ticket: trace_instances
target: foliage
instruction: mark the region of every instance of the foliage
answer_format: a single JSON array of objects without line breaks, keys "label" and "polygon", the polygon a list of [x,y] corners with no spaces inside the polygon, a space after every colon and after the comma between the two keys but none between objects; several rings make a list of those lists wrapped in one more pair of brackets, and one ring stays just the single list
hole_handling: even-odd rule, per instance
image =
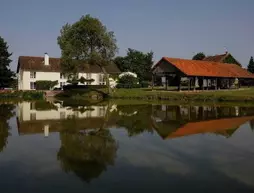
[{"label": "foliage", "polygon": [[87,182],[90,182],[92,179],[97,178],[106,170],[108,165],[114,165],[114,160],[116,156],[116,152],[118,147],[116,142],[113,138],[109,130],[105,130],[101,129],[97,131],[85,131],[81,132],[76,129],[74,124],[69,128],[60,132],[61,147],[58,152],[57,157],[61,164],[62,169],[67,173],[72,172],[78,176],[78,177]]},{"label": "foliage", "polygon": [[0,92],[0,99],[14,99],[31,100],[39,100],[44,99],[44,92],[38,91],[3,91],[5,92]]},{"label": "foliage", "polygon": [[79,80],[79,82],[83,84],[86,83],[90,83],[94,82],[94,79],[87,79],[82,76]]},{"label": "foliage", "polygon": [[149,81],[142,81],[141,83],[141,87],[144,88],[145,88],[149,87],[150,83]]},{"label": "foliage", "polygon": [[150,105],[135,105],[135,108],[133,108],[133,106],[126,105],[124,106],[118,106],[118,119],[116,123],[119,127],[123,127],[128,131],[128,135],[131,136],[135,136],[145,132],[153,133],[153,129],[149,121],[143,121],[145,120],[149,120],[152,112],[152,106]]},{"label": "foliage", "polygon": [[50,90],[57,85],[58,85],[58,81],[57,80],[55,81],[41,80],[40,81],[36,81],[36,90]]},{"label": "foliage", "polygon": [[254,61],[252,55],[249,62],[249,63],[247,67],[248,71],[252,73],[254,73]]},{"label": "foliage", "polygon": [[201,52],[197,53],[197,54],[193,56],[192,60],[202,60],[207,56],[202,52]]},{"label": "foliage", "polygon": [[10,58],[12,55],[12,53],[9,53],[8,50],[8,46],[7,44],[1,36],[0,37],[0,88],[3,88],[10,87],[10,86],[13,81],[14,73],[10,70],[9,66],[12,61]]},{"label": "foliage", "polygon": [[115,63],[122,72],[126,72],[128,71],[136,73],[138,77],[139,81],[150,80],[152,79],[152,75],[151,68],[153,64],[153,52],[144,53],[140,51],[129,48],[127,51],[127,55],[123,57],[116,57],[114,61]]},{"label": "foliage", "polygon": [[58,110],[57,106],[52,103],[48,101],[38,101],[34,102],[35,109],[38,111],[43,111],[54,110]]},{"label": "foliage", "polygon": [[230,54],[224,59],[223,63],[236,64],[240,66],[242,65],[238,63],[238,60],[237,62],[231,54]]},{"label": "foliage", "polygon": [[106,86],[104,85],[73,85],[69,84],[71,85],[65,85],[63,88],[65,91],[70,90],[78,89],[81,90],[83,89],[84,91],[88,89],[89,90],[93,90],[106,88]]},{"label": "foliage", "polygon": [[[62,93],[57,94],[56,97],[62,99],[69,98],[67,99],[78,100],[101,100],[107,97],[107,95],[103,92],[99,90],[94,89],[90,89],[88,88],[86,89],[72,89],[66,90]],[[98,86],[100,86],[99,84]]]},{"label": "foliage", "polygon": [[125,75],[124,75],[120,77],[119,78],[117,86],[117,88],[138,88],[136,87],[140,85],[136,84],[138,83],[138,79],[135,76],[127,74]]},{"label": "foliage", "polygon": [[[110,31],[103,25],[99,19],[91,17],[90,15],[86,15],[81,17],[81,19],[73,24],[67,24],[63,26],[60,32],[60,36],[58,38],[58,43],[60,47],[62,55],[62,61],[61,65],[64,72],[70,74],[74,74],[78,72],[80,68],[86,67],[86,64],[95,65],[99,65],[102,69],[105,74],[106,72],[104,67],[112,62],[113,58],[118,50],[114,33]],[[106,76],[107,80],[107,86],[108,84],[108,76]]]},{"label": "foliage", "polygon": [[15,106],[11,104],[0,104],[0,152],[2,152],[5,147],[6,147],[7,143],[8,136],[11,134],[9,132],[10,128],[10,127],[8,123],[8,120],[15,114],[13,110],[15,109]]}]

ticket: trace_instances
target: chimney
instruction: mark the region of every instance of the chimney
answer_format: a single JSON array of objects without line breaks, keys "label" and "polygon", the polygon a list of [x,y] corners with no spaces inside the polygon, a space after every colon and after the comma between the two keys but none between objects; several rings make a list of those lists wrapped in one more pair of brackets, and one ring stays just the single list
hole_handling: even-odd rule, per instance
[{"label": "chimney", "polygon": [[44,63],[45,65],[49,65],[49,56],[46,52],[44,56]]}]

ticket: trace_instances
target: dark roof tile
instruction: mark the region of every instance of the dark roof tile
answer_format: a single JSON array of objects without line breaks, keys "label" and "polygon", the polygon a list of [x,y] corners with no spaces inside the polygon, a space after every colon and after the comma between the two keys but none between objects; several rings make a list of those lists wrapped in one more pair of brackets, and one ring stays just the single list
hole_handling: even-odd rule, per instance
[{"label": "dark roof tile", "polygon": [[[19,72],[19,69],[30,71],[45,72],[61,72],[61,59],[59,58],[50,58],[49,61],[49,65],[44,65],[44,57],[21,56],[20,56],[19,59],[17,68],[17,72]],[[103,72],[100,66],[98,65],[94,65],[84,64],[80,70],[80,72],[89,73],[101,73]],[[120,73],[120,71],[117,66],[113,63],[112,64],[105,66],[106,72],[111,73]]]}]

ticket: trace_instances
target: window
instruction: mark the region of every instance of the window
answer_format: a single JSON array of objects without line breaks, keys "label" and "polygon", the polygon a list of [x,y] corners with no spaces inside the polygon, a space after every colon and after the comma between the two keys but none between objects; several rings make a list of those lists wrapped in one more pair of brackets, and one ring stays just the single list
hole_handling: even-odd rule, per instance
[{"label": "window", "polygon": [[36,78],[36,72],[30,72],[30,78],[32,79]]},{"label": "window", "polygon": [[30,104],[30,110],[35,110],[35,104],[36,103],[32,102]]},{"label": "window", "polygon": [[[91,78],[91,73],[87,73],[87,79],[90,80]],[[89,81],[88,80],[87,85],[91,85],[91,82]]]},{"label": "window", "polygon": [[65,119],[66,115],[65,112],[60,112],[60,119]]},{"label": "window", "polygon": [[30,120],[36,120],[36,113],[30,113]]},{"label": "window", "polygon": [[99,74],[99,83],[100,85],[104,85],[105,84],[104,75],[105,74]]},{"label": "window", "polygon": [[60,73],[60,79],[67,79],[66,75],[64,73]]},{"label": "window", "polygon": [[65,84],[65,82],[60,82],[60,88],[64,88],[63,87]]},{"label": "window", "polygon": [[35,88],[36,90],[36,83],[34,82],[30,82],[30,89],[34,90]]},{"label": "window", "polygon": [[99,116],[104,116],[105,114],[105,107],[100,107],[99,110]]}]

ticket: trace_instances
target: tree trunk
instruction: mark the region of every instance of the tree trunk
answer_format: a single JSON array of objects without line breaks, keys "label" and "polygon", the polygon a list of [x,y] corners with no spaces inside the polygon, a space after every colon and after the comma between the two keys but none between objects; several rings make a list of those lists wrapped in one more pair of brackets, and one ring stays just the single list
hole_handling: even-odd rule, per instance
[{"label": "tree trunk", "polygon": [[105,78],[106,76],[106,85],[107,89],[107,93],[109,96],[112,92],[109,81],[109,74],[108,74],[103,66],[101,66],[104,76]]}]

